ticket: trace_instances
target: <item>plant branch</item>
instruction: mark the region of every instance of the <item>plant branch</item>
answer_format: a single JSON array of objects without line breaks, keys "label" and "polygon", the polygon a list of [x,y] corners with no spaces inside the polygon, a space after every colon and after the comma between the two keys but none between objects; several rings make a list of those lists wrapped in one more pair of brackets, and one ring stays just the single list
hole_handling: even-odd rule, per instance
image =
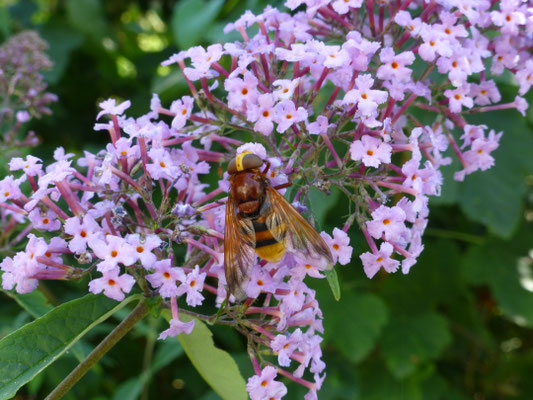
[{"label": "plant branch", "polygon": [[51,393],[47,396],[45,400],[56,400],[60,399],[87,373],[96,362],[100,360],[103,356],[143,318],[148,314],[148,309],[144,301],[141,301],[127,317],[84,359]]}]

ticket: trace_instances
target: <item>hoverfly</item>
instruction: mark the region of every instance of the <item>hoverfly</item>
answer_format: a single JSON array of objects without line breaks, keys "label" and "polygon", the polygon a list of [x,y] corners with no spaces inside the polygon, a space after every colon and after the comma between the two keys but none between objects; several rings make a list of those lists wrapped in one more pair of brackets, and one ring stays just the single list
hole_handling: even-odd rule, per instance
[{"label": "hoverfly", "polygon": [[270,166],[268,162],[263,173],[259,169],[263,164],[263,159],[252,153],[247,151],[237,155],[228,165],[230,185],[226,211],[224,246],[225,273],[229,291],[238,299],[244,298],[255,259],[254,252],[261,258],[270,262],[278,262],[287,250],[296,252],[308,259],[323,260],[330,269],[334,263],[330,250],[322,238],[309,223],[271,184],[266,174]]}]

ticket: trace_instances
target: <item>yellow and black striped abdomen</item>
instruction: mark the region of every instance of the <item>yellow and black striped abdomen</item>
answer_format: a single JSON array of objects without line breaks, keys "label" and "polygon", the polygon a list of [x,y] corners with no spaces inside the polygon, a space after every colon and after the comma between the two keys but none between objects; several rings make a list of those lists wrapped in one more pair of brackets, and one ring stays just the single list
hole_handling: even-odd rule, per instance
[{"label": "yellow and black striped abdomen", "polygon": [[285,245],[281,242],[277,241],[273,236],[266,224],[266,216],[261,216],[252,221],[255,232],[256,242],[255,250],[258,256],[270,262],[277,262],[282,258],[285,252]]}]

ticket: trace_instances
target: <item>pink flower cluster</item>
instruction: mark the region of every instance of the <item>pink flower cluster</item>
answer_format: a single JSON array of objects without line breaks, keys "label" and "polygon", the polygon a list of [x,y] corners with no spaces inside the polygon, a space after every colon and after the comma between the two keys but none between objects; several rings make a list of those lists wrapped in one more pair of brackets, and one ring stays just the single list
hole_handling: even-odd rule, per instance
[{"label": "pink flower cluster", "polygon": [[0,110],[0,148],[7,158],[20,154],[20,148],[33,147],[39,143],[38,139],[33,131],[27,131],[25,125],[33,118],[38,118],[44,114],[51,114],[49,104],[57,100],[57,96],[46,91],[47,85],[42,76],[42,72],[51,68],[52,64],[45,52],[48,46],[36,31],[23,31],[6,40],[0,47],[0,99],[2,103]]},{"label": "pink flower cluster", "polygon": [[[15,173],[0,181],[3,196],[0,202],[0,212],[8,227],[3,236],[10,238],[8,246],[14,248],[28,236],[25,248],[0,263],[3,289],[25,293],[35,290],[40,280],[72,280],[91,275],[88,290],[121,301],[136,285],[148,296],[157,294],[167,301],[173,316],[168,329],[161,333],[160,338],[191,332],[195,321],[183,322],[179,319],[178,299],[182,298],[187,307],[198,307],[208,298],[219,305],[228,297],[223,261],[224,202],[214,199],[230,188],[224,178],[218,188],[206,193],[207,185],[201,183],[199,175],[209,173],[211,163],[218,163],[228,155],[194,146],[193,141],[204,135],[205,126],[199,126],[197,133],[182,135],[151,113],[135,120],[123,115],[130,102],[117,105],[113,100],[101,103],[102,114],[111,114],[111,122],[94,126],[109,131],[113,142],[97,154],[87,152],[76,160],[78,167],[74,168],[73,155],[58,147],[54,154],[55,162],[44,168],[41,160],[33,156],[12,158],[9,167]],[[219,315],[219,322],[238,326],[258,349],[263,346],[276,351],[281,336],[274,337],[275,331],[288,335],[293,328],[300,339],[294,340],[291,349],[284,349],[282,366],[288,366],[291,358],[300,364],[295,372],[283,372],[315,393],[324,377],[320,351],[321,313],[313,291],[303,283],[305,276],[324,278],[321,272],[326,266],[313,263],[297,254],[287,254],[284,260],[275,264],[256,263],[247,292],[247,308],[237,317],[232,307]],[[349,263],[352,252],[347,234],[336,228],[332,236],[322,233],[336,259],[342,264]],[[266,149],[256,142],[240,145],[236,151],[251,150],[269,160],[273,168],[269,176],[273,182],[286,182],[287,178],[280,170],[282,163],[279,157],[267,157]],[[229,149],[241,142],[213,133],[203,137]],[[175,256],[173,244],[185,246],[186,256]],[[307,367],[315,376],[314,383],[302,378]],[[253,299],[264,295],[262,306],[252,306]],[[262,322],[249,323],[244,321],[262,314]],[[49,241],[33,233],[48,232],[52,237]],[[212,318],[193,313],[198,318]],[[181,312],[192,313],[182,307]],[[309,327],[303,335],[302,327]],[[260,367],[254,358],[254,367]]]},{"label": "pink flower cluster", "polygon": [[[131,102],[103,101],[98,118],[110,114],[110,122],[97,123],[94,129],[108,131],[112,142],[96,155],[88,152],[75,160],[61,148],[54,153],[55,162],[45,168],[37,157],[14,158],[9,165],[14,174],[0,180],[0,214],[6,225],[2,238],[11,249],[28,239],[24,249],[1,262],[3,288],[25,293],[36,289],[39,279],[79,279],[90,274],[89,290],[120,301],[136,286],[147,296],[158,294],[172,311],[170,326],[160,338],[192,332],[195,321],[181,322],[179,312],[233,327],[248,337],[249,353],[256,375],[250,378],[247,386],[251,399],[281,399],[288,390],[276,377],[282,375],[310,389],[305,399],[315,399],[325,376],[321,353],[322,315],[313,290],[304,283],[304,277],[322,278],[325,266],[290,252],[277,264],[256,259],[243,308],[228,297],[223,264],[224,202],[229,185],[227,172],[213,189],[201,177],[246,149],[272,164],[268,174],[274,186],[299,178],[292,204],[303,213],[312,186],[326,193],[337,189],[354,204],[345,221],[335,221],[332,234],[321,232],[336,262],[349,265],[353,252],[347,233],[356,222],[366,238],[370,250],[359,254],[365,274],[372,278],[379,270],[408,272],[423,249],[422,238],[428,219],[428,196],[439,196],[442,183],[441,171],[455,155],[463,166],[454,176],[461,181],[469,174],[492,167],[501,134],[466,121],[466,114],[513,108],[524,113],[528,103],[522,98],[533,82],[533,58],[529,51],[533,40],[533,11],[524,1],[470,1],[440,0],[434,3],[411,0],[366,1],[288,0],[287,8],[304,10],[287,13],[268,7],[258,16],[248,12],[225,30],[238,30],[244,41],[193,48],[174,55],[163,65],[178,63],[191,92],[165,108],[154,94],[148,113],[136,119],[124,115]],[[505,70],[513,74],[519,86],[516,100],[503,104],[494,78]],[[202,305],[206,300],[221,307],[215,316],[194,313],[187,308]],[[433,121],[424,125],[409,111],[416,108],[426,111]],[[50,241],[33,233],[45,231],[53,233]],[[259,31],[251,38],[246,30],[254,24]],[[243,143],[243,133],[253,138],[254,143]]]}]

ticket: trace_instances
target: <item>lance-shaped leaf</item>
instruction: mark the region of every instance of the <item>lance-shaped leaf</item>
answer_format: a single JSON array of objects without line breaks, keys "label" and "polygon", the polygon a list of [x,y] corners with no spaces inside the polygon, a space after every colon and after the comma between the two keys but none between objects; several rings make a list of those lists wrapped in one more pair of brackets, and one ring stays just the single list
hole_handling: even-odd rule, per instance
[{"label": "lance-shaped leaf", "polygon": [[[246,390],[246,384],[233,358],[227,352],[215,347],[211,331],[202,321],[195,319],[195,326],[193,331],[188,335],[183,333],[177,336],[186,354],[196,369],[203,378],[220,397],[225,400],[246,400],[248,397]],[[192,317],[181,313],[179,319],[185,322],[192,320]],[[171,317],[170,313],[166,310],[162,313],[168,321]]]},{"label": "lance-shaped leaf", "polygon": [[106,319],[116,311],[131,301],[138,298],[138,296],[132,296],[120,303],[109,299],[101,295],[97,296],[91,294],[64,304],[54,309],[43,316],[19,329],[4,338],[0,342],[0,400],[12,398],[20,387],[32,379],[65,352],[93,327]]},{"label": "lance-shaped leaf", "polygon": [[35,291],[25,294],[18,294],[8,291],[2,290],[0,291],[13,299],[25,310],[33,317],[36,318],[40,317],[53,309],[53,306],[47,302],[47,300],[43,294],[39,291]]},{"label": "lance-shaped leaf", "polygon": [[213,0],[209,1],[199,0],[185,0],[176,3],[172,16],[171,25],[175,40],[182,50],[194,45],[203,39],[208,29],[217,16],[224,4],[224,0]]},{"label": "lance-shaped leaf", "polygon": [[341,292],[337,274],[335,270],[336,269],[326,270],[325,273],[326,277],[334,298],[337,301],[339,301],[341,297]]},{"label": "lance-shaped leaf", "polygon": [[385,329],[381,344],[382,346],[382,353],[389,371],[398,379],[403,379],[414,373],[417,367],[429,361],[437,359],[451,341],[452,337],[449,331],[447,320],[440,315],[434,312],[428,312],[415,315],[392,315],[391,319]]},{"label": "lance-shaped leaf", "polygon": [[[377,340],[388,320],[388,309],[386,305],[378,296],[368,293],[355,293],[345,290],[341,304],[331,300],[331,296],[325,296],[321,304],[325,316],[324,321],[326,340],[329,343],[335,344],[337,348],[342,354],[355,363],[362,361],[373,349]],[[340,304],[345,312],[338,312]]]}]

